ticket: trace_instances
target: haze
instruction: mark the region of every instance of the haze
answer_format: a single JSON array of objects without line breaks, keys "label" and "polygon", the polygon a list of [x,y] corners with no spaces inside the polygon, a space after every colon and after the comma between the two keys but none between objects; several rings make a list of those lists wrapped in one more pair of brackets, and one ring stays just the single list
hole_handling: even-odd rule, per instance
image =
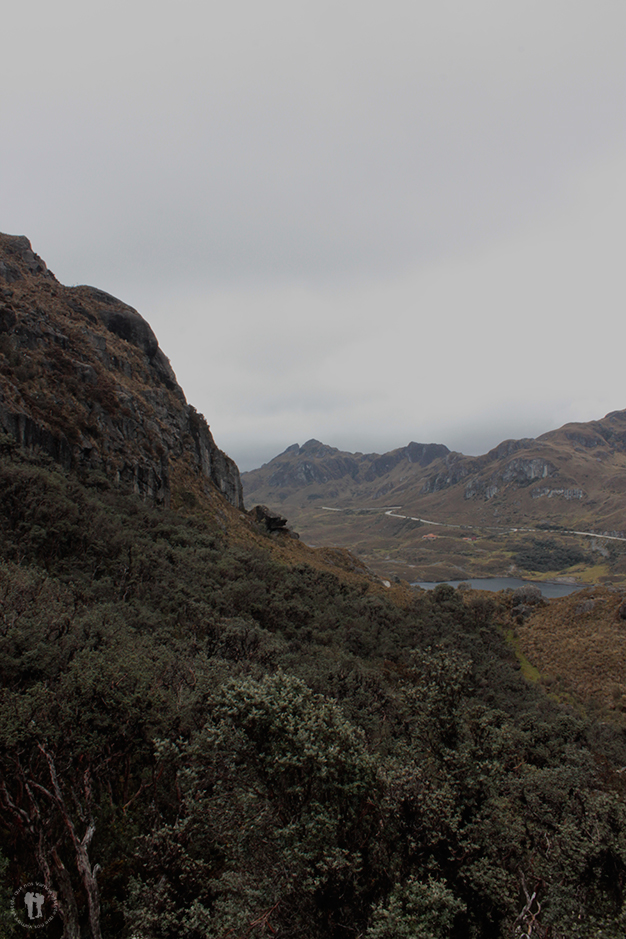
[{"label": "haze", "polygon": [[506,437],[535,436],[570,420],[589,420],[626,406],[623,376],[626,183],[625,65],[626,7],[622,0],[516,2],[320,2],[195,2],[35,0],[3,11],[0,177],[1,231],[26,235],[62,283],[91,283],[134,305],[151,323],[190,401],[206,415],[219,445],[245,469],[261,464],[289,445],[313,437],[343,449],[380,452],[415,440],[480,454]]}]

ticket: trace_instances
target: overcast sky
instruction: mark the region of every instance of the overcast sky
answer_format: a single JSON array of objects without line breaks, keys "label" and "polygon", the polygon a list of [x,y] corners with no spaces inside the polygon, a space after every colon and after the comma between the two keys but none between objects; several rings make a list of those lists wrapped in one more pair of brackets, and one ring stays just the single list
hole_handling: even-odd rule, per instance
[{"label": "overcast sky", "polygon": [[572,420],[590,420],[626,406],[624,277],[626,250],[626,3],[622,0],[221,0],[30,0],[3,9],[0,108],[0,230],[26,235],[62,283],[96,285],[135,306],[152,325],[191,403],[206,415],[218,444],[247,470],[311,436],[346,450],[382,451],[414,441],[439,442],[468,453],[482,453],[506,437],[534,436]]}]

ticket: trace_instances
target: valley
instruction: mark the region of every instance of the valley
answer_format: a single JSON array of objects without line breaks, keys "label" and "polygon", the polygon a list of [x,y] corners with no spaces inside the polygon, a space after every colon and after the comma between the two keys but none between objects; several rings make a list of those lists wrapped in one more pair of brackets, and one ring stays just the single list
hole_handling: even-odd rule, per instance
[{"label": "valley", "polygon": [[489,576],[517,576],[534,579],[564,579],[580,583],[624,583],[626,578],[626,500],[622,491],[626,472],[625,432],[626,412],[621,411],[589,424],[572,424],[534,440],[506,441],[482,457],[465,457],[439,445],[412,444],[386,454],[348,454],[311,440],[302,447],[295,445],[259,469],[241,475],[247,502],[261,502],[288,516],[290,524],[307,543],[346,546],[382,576],[427,581]]}]

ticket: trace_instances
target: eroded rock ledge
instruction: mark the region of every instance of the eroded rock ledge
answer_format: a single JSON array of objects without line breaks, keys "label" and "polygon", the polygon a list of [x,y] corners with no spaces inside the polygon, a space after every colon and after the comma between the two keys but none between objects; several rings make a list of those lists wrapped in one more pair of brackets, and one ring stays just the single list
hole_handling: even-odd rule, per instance
[{"label": "eroded rock ledge", "polygon": [[28,449],[40,448],[67,469],[98,469],[117,480],[131,485],[140,496],[169,505],[171,460],[183,459],[235,506],[244,508],[238,466],[217,447],[205,418],[188,404],[172,369],[149,324],[136,310],[102,290],[87,286],[67,287],[60,285],[25,237],[0,234],[0,428]]}]

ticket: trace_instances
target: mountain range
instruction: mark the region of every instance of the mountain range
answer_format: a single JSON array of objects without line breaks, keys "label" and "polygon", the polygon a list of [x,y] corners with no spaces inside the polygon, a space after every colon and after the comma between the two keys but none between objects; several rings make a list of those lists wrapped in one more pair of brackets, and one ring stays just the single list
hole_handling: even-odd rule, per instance
[{"label": "mountain range", "polygon": [[[342,544],[356,551],[374,566],[422,580],[511,573],[557,575],[574,567],[577,578],[620,580],[626,569],[614,556],[609,566],[608,544],[616,555],[626,534],[626,411],[621,410],[589,423],[571,423],[533,439],[506,440],[483,456],[466,456],[439,444],[413,443],[383,454],[344,452],[315,440],[290,447],[261,468],[241,474],[246,500],[260,502],[287,515],[304,539],[312,543]],[[523,546],[536,545],[539,533],[549,532],[560,543],[580,545],[588,560],[548,569],[515,562]]]}]

